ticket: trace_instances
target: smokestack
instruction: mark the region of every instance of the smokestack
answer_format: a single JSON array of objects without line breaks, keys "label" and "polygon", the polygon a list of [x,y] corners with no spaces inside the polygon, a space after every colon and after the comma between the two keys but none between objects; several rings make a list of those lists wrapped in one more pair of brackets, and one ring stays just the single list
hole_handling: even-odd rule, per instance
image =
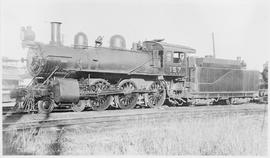
[{"label": "smokestack", "polygon": [[51,22],[51,40],[50,44],[55,45],[62,45],[61,40],[61,29],[60,27],[62,23],[60,22]]}]

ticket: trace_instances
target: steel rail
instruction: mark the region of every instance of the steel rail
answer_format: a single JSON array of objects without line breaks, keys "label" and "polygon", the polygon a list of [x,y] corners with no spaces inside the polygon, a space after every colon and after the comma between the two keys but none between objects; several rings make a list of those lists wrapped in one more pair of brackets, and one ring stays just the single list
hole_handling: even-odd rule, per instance
[{"label": "steel rail", "polygon": [[[55,118],[59,117],[62,119],[64,119],[60,116],[64,115],[68,115],[69,117],[73,117],[79,115],[82,117],[84,116],[93,118],[96,116],[98,117],[106,115],[124,115],[132,113],[139,113],[143,115],[149,113],[159,113],[168,111],[168,112],[176,110],[178,112],[200,111],[211,110],[228,109],[226,110],[241,109],[250,109],[255,108],[255,109],[259,108],[260,104],[259,106],[254,106],[254,107],[249,105],[241,106],[243,105],[237,106],[239,105],[232,105],[230,106],[210,106],[190,107],[175,107],[147,109],[134,109],[120,110],[116,110],[108,111],[110,110],[104,111],[91,111],[64,113],[51,113],[49,114],[51,118]],[[23,117],[25,116],[32,120],[38,119],[41,120],[44,116],[45,118],[46,114],[30,114],[12,113],[8,113],[5,115],[3,115],[3,119],[5,122],[5,118],[10,117]]]},{"label": "steel rail", "polygon": [[3,123],[3,131],[7,131],[20,129],[41,128],[45,128],[61,126],[69,126],[81,124],[97,124],[105,123],[122,122],[135,120],[142,119],[148,119],[146,120],[154,119],[158,120],[162,118],[180,118],[186,118],[190,117],[192,118],[205,116],[224,115],[240,113],[242,114],[257,113],[261,113],[266,111],[265,109],[247,108],[234,108],[206,109],[200,109],[192,110],[194,109],[188,110],[189,109],[183,110],[169,110],[149,112],[139,113],[130,113],[126,114],[124,113],[120,113],[105,115],[87,115],[83,117],[77,117],[61,118],[56,118],[56,119],[48,117],[46,120],[32,118],[34,119],[30,121],[19,120],[17,123],[12,121],[8,122],[4,120]]}]

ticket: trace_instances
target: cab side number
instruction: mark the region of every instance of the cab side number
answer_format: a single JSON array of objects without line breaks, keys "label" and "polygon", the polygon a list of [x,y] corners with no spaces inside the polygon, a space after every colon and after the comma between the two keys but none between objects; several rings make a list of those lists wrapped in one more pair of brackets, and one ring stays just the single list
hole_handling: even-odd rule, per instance
[{"label": "cab side number", "polygon": [[181,67],[171,66],[170,68],[169,66],[170,72],[171,73],[180,73],[181,69]]}]

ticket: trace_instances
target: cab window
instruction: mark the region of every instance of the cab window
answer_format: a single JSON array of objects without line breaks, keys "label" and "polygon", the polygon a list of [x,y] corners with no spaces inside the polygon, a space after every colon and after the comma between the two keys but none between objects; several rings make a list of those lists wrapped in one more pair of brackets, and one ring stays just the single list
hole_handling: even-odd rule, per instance
[{"label": "cab window", "polygon": [[179,63],[183,61],[185,56],[183,52],[173,52],[173,63]]}]

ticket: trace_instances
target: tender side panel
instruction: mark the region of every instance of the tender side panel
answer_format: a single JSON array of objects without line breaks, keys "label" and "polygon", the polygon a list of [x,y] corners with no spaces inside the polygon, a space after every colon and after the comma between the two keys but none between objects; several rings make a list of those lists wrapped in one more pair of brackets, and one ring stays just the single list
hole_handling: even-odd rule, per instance
[{"label": "tender side panel", "polygon": [[253,91],[257,91],[258,89],[258,85],[259,75],[257,71],[251,71],[236,69],[227,69],[207,68],[203,68],[198,67],[197,69],[198,81],[198,91],[201,92],[225,92]]},{"label": "tender side panel", "polygon": [[260,72],[256,71],[244,71],[243,86],[243,90],[246,91],[258,91],[259,89],[259,78]]}]

